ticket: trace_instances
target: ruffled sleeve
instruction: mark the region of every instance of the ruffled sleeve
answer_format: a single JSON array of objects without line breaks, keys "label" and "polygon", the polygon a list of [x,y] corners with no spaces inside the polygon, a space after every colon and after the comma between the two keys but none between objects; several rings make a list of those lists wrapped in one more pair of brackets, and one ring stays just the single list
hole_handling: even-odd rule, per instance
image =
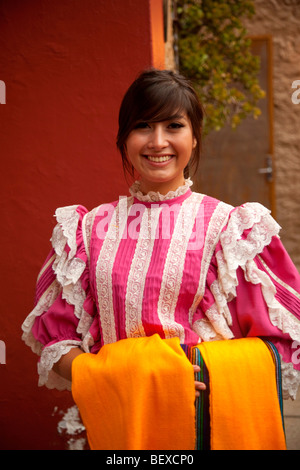
[{"label": "ruffled sleeve", "polygon": [[232,210],[218,240],[207,272],[205,292],[193,319],[193,327],[202,340],[206,341],[254,336],[271,340],[276,347],[282,359],[283,394],[285,398],[290,397],[295,398],[300,381],[300,276],[279,238],[280,227],[270,214],[269,210],[257,203],[248,203]]},{"label": "ruffled sleeve", "polygon": [[66,389],[71,390],[71,383],[54,372],[52,368],[57,361],[73,347],[81,347],[84,351],[89,352],[89,330],[96,313],[95,303],[89,280],[88,258],[85,246],[83,228],[83,223],[88,212],[83,206],[70,206],[57,209],[55,214],[57,221],[51,238],[52,248],[38,276],[36,287],[35,306],[22,325],[23,334],[22,338],[32,351],[41,357],[38,364],[39,386],[45,385],[49,388]]}]

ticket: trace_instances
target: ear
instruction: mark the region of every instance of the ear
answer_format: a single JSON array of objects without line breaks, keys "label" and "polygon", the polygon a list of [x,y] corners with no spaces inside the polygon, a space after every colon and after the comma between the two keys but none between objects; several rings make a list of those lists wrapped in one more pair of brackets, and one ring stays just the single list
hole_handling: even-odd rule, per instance
[{"label": "ear", "polygon": [[193,148],[194,149],[197,145],[197,140],[194,136],[193,141],[192,149]]}]

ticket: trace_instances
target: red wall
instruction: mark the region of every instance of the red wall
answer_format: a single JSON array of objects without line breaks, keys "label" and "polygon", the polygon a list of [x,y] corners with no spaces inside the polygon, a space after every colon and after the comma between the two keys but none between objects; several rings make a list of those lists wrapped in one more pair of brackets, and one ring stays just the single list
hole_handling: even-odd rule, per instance
[{"label": "red wall", "polygon": [[33,306],[34,287],[37,274],[50,246],[49,241],[54,223],[53,215],[56,207],[80,203],[91,209],[100,203],[117,199],[120,194],[127,194],[127,186],[115,145],[118,109],[122,95],[139,71],[151,65],[163,66],[162,0],[0,0],[0,79],[6,83],[6,104],[0,107],[1,203],[1,284],[0,339],[6,343],[6,364],[0,365],[0,449],[57,449],[66,447],[66,439],[57,432],[57,422],[73,403],[69,392],[50,391],[37,386],[36,357],[21,340],[21,324]]}]

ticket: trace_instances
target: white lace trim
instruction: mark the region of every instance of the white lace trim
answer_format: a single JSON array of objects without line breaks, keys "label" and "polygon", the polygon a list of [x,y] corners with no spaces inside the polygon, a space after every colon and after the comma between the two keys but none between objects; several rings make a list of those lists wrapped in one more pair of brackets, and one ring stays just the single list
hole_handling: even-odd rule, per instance
[{"label": "white lace trim", "polygon": [[293,368],[292,363],[286,363],[281,359],[282,384],[282,391],[283,399],[292,398],[290,399],[295,400],[300,383],[300,371]]},{"label": "white lace trim", "polygon": [[85,249],[89,262],[90,260],[90,247],[92,231],[94,223],[94,221],[100,206],[98,206],[91,211],[84,215],[82,222],[82,230]]},{"label": "white lace trim", "polygon": [[22,338],[26,345],[30,347],[35,354],[41,355],[42,351],[42,344],[37,341],[34,337],[32,333],[32,328],[34,324],[36,317],[40,316],[44,311],[48,310],[58,296],[61,291],[61,287],[57,281],[55,280],[42,295],[37,304],[30,314],[27,317],[23,323],[22,326],[23,333]]},{"label": "white lace trim", "polygon": [[211,341],[215,341],[224,339],[223,335],[219,335],[214,328],[213,324],[211,322],[208,318],[205,318],[197,320],[193,323],[192,329],[199,337],[199,342],[205,341],[206,342]]},{"label": "white lace trim", "polygon": [[203,198],[203,194],[192,193],[191,197],[185,200],[181,206],[175,225],[174,230],[169,247],[164,267],[157,309],[159,319],[163,328],[166,338],[179,337],[182,344],[184,343],[184,330],[183,326],[175,321],[175,311],[180,289],[183,272],[186,253],[198,211]]},{"label": "white lace trim", "polygon": [[145,195],[139,190],[141,182],[137,181],[133,184],[129,190],[131,195],[141,201],[146,202],[164,201],[169,200],[182,195],[186,193],[189,189],[193,182],[188,177],[183,185],[179,187],[174,191],[169,191],[165,196],[158,192],[151,191]]},{"label": "white lace trim", "polygon": [[[56,388],[60,390],[69,389],[70,383],[51,370],[55,362],[56,362],[73,347],[82,345],[83,341],[71,341],[69,340],[61,341],[43,349],[43,346],[34,337],[32,333],[32,329],[36,317],[41,315],[49,309],[60,293],[69,304],[74,306],[74,314],[79,320],[77,328],[77,333],[81,335],[84,341],[93,320],[91,316],[84,310],[83,305],[86,298],[86,293],[82,287],[80,278],[86,266],[85,262],[79,258],[75,257],[77,249],[76,235],[79,221],[79,215],[77,211],[77,205],[72,206],[63,207],[56,210],[57,223],[53,231],[51,240],[55,253],[55,259],[51,258],[53,262],[52,268],[56,276],[56,279],[43,294],[35,307],[25,320],[22,326],[23,334],[22,338],[28,346],[30,346],[33,352],[41,356],[38,367],[38,371],[40,375],[39,381],[39,385],[45,385],[49,388]],[[85,347],[93,342],[88,337],[84,343]],[[70,250],[68,254],[65,250],[67,244]]]},{"label": "white lace trim", "polygon": [[90,353],[92,347],[95,343],[94,339],[90,332],[88,331],[85,335],[83,339],[81,347],[84,352],[89,353]]},{"label": "white lace trim", "polygon": [[82,338],[86,338],[85,337],[89,331],[90,328],[93,322],[93,317],[85,311],[83,307],[82,308],[82,312],[79,321],[76,331],[79,334],[81,334]]},{"label": "white lace trim", "polygon": [[232,324],[232,319],[231,315],[226,299],[223,294],[218,280],[216,280],[211,284],[210,289],[213,295],[215,300],[215,304],[219,314],[223,318],[225,322],[224,324],[231,326]]},{"label": "white lace trim", "polygon": [[141,223],[140,232],[131,265],[127,282],[125,302],[125,324],[127,337],[137,337],[146,336],[142,322],[142,316],[143,296],[147,273],[151,259],[155,240],[154,233],[155,235],[162,207],[153,209],[146,208],[143,215]]},{"label": "white lace trim", "polygon": [[275,299],[276,289],[269,276],[258,268],[253,260],[247,262],[244,268],[245,276],[246,280],[254,284],[260,284],[261,286],[262,293],[268,307],[270,320],[273,325],[280,329],[284,333],[288,333],[292,340],[300,342],[300,321],[290,312]]},{"label": "white lace trim", "polygon": [[[236,287],[238,283],[237,276],[237,268],[240,267],[244,270],[245,279],[253,284],[261,284],[262,293],[268,307],[270,319],[273,325],[279,328],[284,333],[288,333],[293,340],[300,341],[300,321],[279,303],[275,298],[276,288],[268,275],[259,269],[254,261],[255,256],[262,252],[265,246],[269,244],[273,236],[277,236],[280,228],[276,222],[269,214],[268,210],[259,204],[255,203],[249,203],[242,207],[237,209],[231,216],[226,231],[221,234],[220,239],[223,250],[220,250],[216,255],[218,267],[218,302],[224,308],[225,302],[229,301],[236,296]],[[241,238],[243,231],[252,228],[245,240]],[[214,295],[217,289],[214,289]]]},{"label": "white lace trim", "polygon": [[[213,329],[209,331],[203,319],[194,323],[193,328],[207,338],[216,339],[220,336],[225,337],[227,328],[231,323],[230,313],[226,304],[236,296],[237,276],[237,268],[241,267],[244,271],[245,279],[253,284],[260,284],[263,296],[268,307],[270,322],[283,332],[288,334],[292,340],[300,342],[300,321],[275,299],[276,289],[270,277],[256,266],[254,258],[263,251],[264,247],[269,245],[273,236],[278,236],[280,227],[270,215],[269,211],[258,203],[248,203],[234,211],[229,219],[227,228],[219,237],[223,249],[216,254],[218,269],[218,280],[212,284],[211,289],[217,303],[212,307],[213,311],[208,314],[213,318],[206,315],[212,323]],[[283,394],[285,398],[290,397],[295,398],[300,381],[300,372],[294,369],[292,363],[282,363]],[[246,238],[242,239],[242,234],[246,229],[251,229]],[[226,319],[226,323],[218,319],[217,312]]]},{"label": "white lace trim", "polygon": [[189,312],[189,316],[190,324],[192,323],[192,318],[199,304],[203,297],[205,291],[205,287],[208,269],[210,265],[212,256],[219,238],[221,231],[228,219],[229,212],[234,208],[229,205],[222,202],[219,202],[210,220],[206,234],[201,265],[201,270],[199,280],[198,288],[192,305]]},{"label": "white lace trim", "polygon": [[71,382],[68,380],[62,377],[53,371],[53,365],[60,360],[61,357],[69,352],[72,348],[76,347],[80,347],[82,341],[64,340],[44,348],[38,365],[39,382],[38,385],[41,386],[46,385],[50,389],[55,388],[59,390],[71,390]]},{"label": "white lace trim", "polygon": [[[265,246],[269,244],[273,236],[278,234],[280,227],[270,215],[270,211],[258,203],[249,203],[237,208],[230,213],[232,206],[219,204],[211,219],[206,241],[204,249],[199,287],[190,314],[190,319],[204,293],[204,281],[206,281],[208,267],[211,261],[212,252],[219,238],[223,250],[216,252],[216,257],[218,268],[218,279],[209,286],[216,302],[204,315],[212,322],[213,328],[209,334],[212,339],[218,334],[221,338],[232,338],[233,334],[230,329],[232,319],[227,303],[236,296],[237,276],[237,269],[240,265],[243,269]],[[207,325],[201,320],[193,324],[193,330],[205,327],[205,335],[207,336]],[[246,229],[251,229],[246,239],[241,238]],[[225,231],[220,233],[226,222],[228,222]]]},{"label": "white lace trim", "polygon": [[[61,255],[57,255],[55,260],[53,263],[53,269],[59,282],[62,286],[75,285],[78,280],[82,274],[85,268],[85,263],[82,259],[74,257],[70,259],[66,252],[64,250]],[[54,244],[53,246],[55,250],[58,246]],[[63,241],[63,236],[61,231],[62,239]]]},{"label": "white lace trim", "polygon": [[[123,234],[127,221],[127,214],[123,214],[120,218],[120,201],[114,211],[104,240],[98,257],[96,269],[96,281],[100,320],[102,329],[102,336],[103,344],[107,344],[115,342],[117,339],[116,333],[114,309],[112,291],[112,271],[116,254],[122,237],[118,234]],[[129,211],[133,203],[133,199],[132,197],[128,199],[127,211],[128,209]]]},{"label": "white lace trim", "polygon": [[[234,210],[229,218],[227,229],[220,235],[220,240],[222,248],[216,255],[218,267],[220,284],[222,289],[228,300],[236,296],[236,287],[238,283],[236,270],[239,266],[243,267],[250,260],[263,251],[264,247],[270,244],[272,237],[279,234],[280,227],[274,219],[270,215],[270,211],[258,203],[248,203]],[[246,240],[241,238],[244,231],[251,228]]]},{"label": "white lace trim", "polygon": [[53,231],[52,238],[51,237],[52,244],[58,256],[62,256],[66,243],[67,243],[70,249],[68,259],[74,258],[76,251],[77,247],[76,238],[76,231],[78,226],[79,216],[77,211],[78,205],[72,205],[74,206],[69,206],[58,208],[55,213],[57,224]]},{"label": "white lace trim", "polygon": [[223,339],[232,339],[234,336],[232,332],[229,327],[231,323],[231,316],[229,321],[227,320],[228,314],[230,315],[229,310],[227,305],[222,305],[215,303],[205,312],[205,315],[210,322],[216,334]]},{"label": "white lace trim", "polygon": [[261,256],[258,256],[259,259],[262,264],[263,264],[264,268],[273,279],[293,295],[299,300],[300,300],[300,293],[299,293],[294,289],[283,281],[277,276],[273,273],[262,258]]},{"label": "white lace trim", "polygon": [[[83,312],[83,304],[86,298],[86,293],[82,287],[80,278],[86,266],[85,262],[81,259],[75,257],[77,248],[76,236],[79,218],[79,215],[76,210],[78,206],[68,206],[56,210],[56,215],[58,223],[54,229],[51,241],[54,249],[57,255],[53,265],[53,270],[59,283],[62,285],[62,298],[75,307],[74,312],[75,316],[80,319]],[[66,244],[70,249],[68,255],[65,250]]]},{"label": "white lace trim", "polygon": [[[260,284],[265,301],[269,308],[269,313],[272,324],[276,326],[285,333],[288,333],[293,340],[300,341],[300,321],[286,309],[275,299],[276,289],[269,276],[257,267],[254,258],[270,243],[273,236],[277,236],[280,228],[276,221],[270,216],[269,211],[258,203],[248,203],[234,211],[230,217],[226,231],[221,234],[220,238],[222,249],[216,255],[218,267],[219,283],[219,292],[218,297],[224,304],[224,300],[229,301],[236,296],[236,287],[238,283],[237,276],[237,268],[240,267],[244,270],[245,279],[253,284]],[[244,230],[252,228],[245,240],[241,238]],[[222,294],[226,299],[221,300]]]}]

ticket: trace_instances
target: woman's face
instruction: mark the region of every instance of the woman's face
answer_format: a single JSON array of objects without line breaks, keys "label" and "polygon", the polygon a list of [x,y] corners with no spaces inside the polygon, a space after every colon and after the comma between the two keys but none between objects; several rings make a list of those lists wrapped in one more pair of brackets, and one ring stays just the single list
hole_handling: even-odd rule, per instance
[{"label": "woman's face", "polygon": [[193,149],[197,143],[193,135],[192,127],[187,115],[183,113],[170,120],[152,123],[150,122],[140,122],[136,126],[130,133],[126,142],[127,155],[129,160],[138,174],[141,183],[140,190],[145,193],[151,191],[158,191],[164,194],[171,190],[175,190],[179,186],[183,184],[184,180],[183,172],[190,159]]}]

